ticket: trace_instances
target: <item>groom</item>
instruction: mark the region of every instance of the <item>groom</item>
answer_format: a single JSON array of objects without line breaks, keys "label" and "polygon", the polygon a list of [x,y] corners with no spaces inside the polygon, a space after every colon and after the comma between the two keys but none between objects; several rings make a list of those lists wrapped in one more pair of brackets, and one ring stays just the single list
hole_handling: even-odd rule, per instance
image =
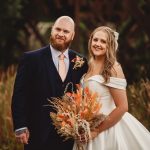
[{"label": "groom", "polygon": [[[55,130],[49,115],[52,110],[51,106],[45,106],[49,104],[48,101],[51,97],[58,97],[63,95],[67,83],[72,82],[74,85],[79,83],[80,79],[84,73],[86,73],[88,67],[86,59],[74,51],[69,49],[71,43],[74,37],[75,31],[75,25],[73,20],[68,16],[62,16],[57,19],[52,28],[50,39],[50,45],[47,46],[35,51],[25,53],[22,58],[18,68],[14,88],[12,99],[12,114],[15,133],[16,138],[19,142],[24,144],[24,150],[48,150],[53,149],[58,150],[62,149],[67,150],[71,150],[73,146],[73,141],[63,141],[63,138],[60,137]],[[76,66],[78,62],[81,65]]]}]

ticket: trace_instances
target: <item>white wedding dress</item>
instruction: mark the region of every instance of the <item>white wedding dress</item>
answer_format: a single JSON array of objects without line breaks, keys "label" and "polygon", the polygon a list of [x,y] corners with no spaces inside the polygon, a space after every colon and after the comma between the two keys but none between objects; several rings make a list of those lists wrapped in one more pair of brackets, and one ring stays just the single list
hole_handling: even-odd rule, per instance
[{"label": "white wedding dress", "polygon": [[[95,139],[90,141],[86,146],[85,144],[85,150],[150,150],[150,132],[134,117],[130,114],[131,113],[126,112],[120,121],[112,127],[104,131],[98,135]],[[115,105],[111,95],[108,88],[109,87],[125,90],[127,84],[125,79],[110,77],[110,79],[109,83],[105,84],[104,85],[104,80],[102,76],[100,75],[94,75],[83,82],[84,78],[84,76],[81,80],[81,84],[85,87],[88,86],[91,90],[96,91],[100,96],[100,102],[102,103],[102,107],[101,112],[104,114],[108,115],[115,107]],[[76,144],[75,142],[73,149],[74,150],[76,149]]]}]

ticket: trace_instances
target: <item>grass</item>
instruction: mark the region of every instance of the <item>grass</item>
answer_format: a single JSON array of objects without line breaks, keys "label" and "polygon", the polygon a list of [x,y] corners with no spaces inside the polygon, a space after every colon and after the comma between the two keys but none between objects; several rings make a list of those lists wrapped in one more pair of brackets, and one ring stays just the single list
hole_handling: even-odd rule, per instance
[{"label": "grass", "polygon": [[14,135],[12,123],[11,110],[11,102],[12,92],[15,76],[16,68],[13,66],[12,66],[5,72],[0,71],[0,150],[23,150],[22,145],[16,143],[15,137]]},{"label": "grass", "polygon": [[[0,71],[0,150],[23,150],[23,145],[19,144],[16,142],[13,130],[12,120],[11,113],[11,101],[12,93],[14,82],[15,77],[16,73],[16,68],[15,66],[11,66],[6,72],[2,71]],[[127,90],[129,105],[129,112],[135,116],[143,125],[147,127],[148,130],[150,130],[150,82],[147,78],[146,80],[142,80],[137,83],[131,84],[133,85],[128,85]]]},{"label": "grass", "polygon": [[127,90],[129,106],[129,112],[134,116],[147,127],[147,128],[150,132],[150,82],[147,78],[146,80],[140,79],[142,80],[138,82],[128,86]]}]

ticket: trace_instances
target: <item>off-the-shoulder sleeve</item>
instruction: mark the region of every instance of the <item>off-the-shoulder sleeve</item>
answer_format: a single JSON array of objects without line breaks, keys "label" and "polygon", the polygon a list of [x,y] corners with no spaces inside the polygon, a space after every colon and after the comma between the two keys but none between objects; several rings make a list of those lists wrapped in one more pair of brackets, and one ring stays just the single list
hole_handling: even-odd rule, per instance
[{"label": "off-the-shoulder sleeve", "polygon": [[110,81],[109,79],[108,83],[106,83],[104,82],[104,78],[100,75],[97,75],[90,77],[89,80],[94,80],[98,82],[107,86],[119,89],[127,90],[126,89],[127,84],[126,79],[118,78],[114,77],[110,77]]},{"label": "off-the-shoulder sleeve", "polygon": [[113,77],[110,77],[110,81],[104,85],[107,85],[105,86],[113,87],[118,89],[122,89],[125,90],[127,85],[126,79],[117,78]]}]

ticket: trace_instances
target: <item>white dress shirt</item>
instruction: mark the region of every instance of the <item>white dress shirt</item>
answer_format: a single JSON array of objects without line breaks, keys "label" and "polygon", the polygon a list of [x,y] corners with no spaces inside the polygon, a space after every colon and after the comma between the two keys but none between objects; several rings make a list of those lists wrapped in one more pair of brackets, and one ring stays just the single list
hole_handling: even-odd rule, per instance
[{"label": "white dress shirt", "polygon": [[[59,55],[63,53],[62,52],[55,49],[50,45],[51,52],[53,61],[57,70],[58,70],[58,69]],[[66,65],[66,70],[68,73],[69,67],[69,57],[68,50],[67,48],[63,54],[65,55],[65,56],[64,60]]]}]

